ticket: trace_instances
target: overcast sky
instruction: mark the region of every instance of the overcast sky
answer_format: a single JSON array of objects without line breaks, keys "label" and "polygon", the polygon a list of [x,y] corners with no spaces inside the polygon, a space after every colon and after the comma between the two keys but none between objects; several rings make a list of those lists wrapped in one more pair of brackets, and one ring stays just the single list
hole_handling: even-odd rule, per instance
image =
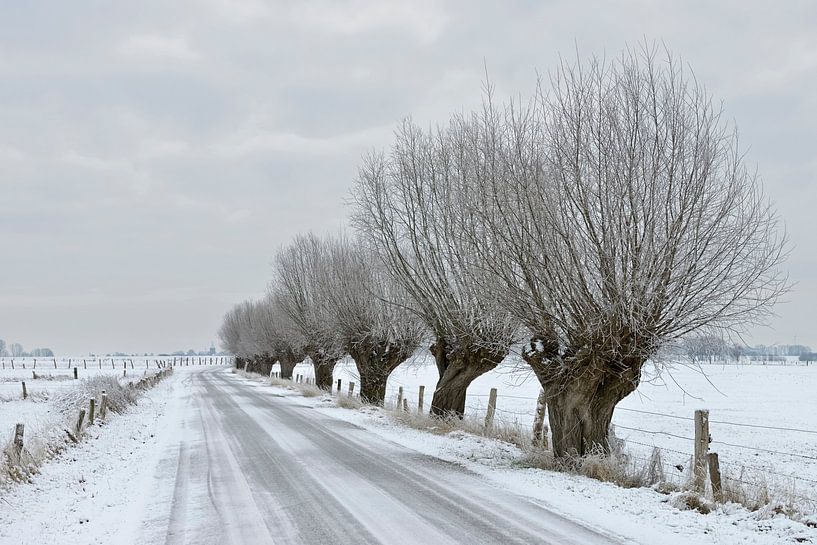
[{"label": "overcast sky", "polygon": [[409,113],[422,123],[445,119],[449,112],[479,103],[485,62],[501,97],[532,90],[537,71],[548,72],[559,55],[616,54],[627,44],[659,39],[689,63],[739,126],[741,137],[785,220],[794,248],[787,266],[796,285],[770,328],[754,331],[752,342],[817,344],[817,155],[817,3],[805,1],[661,2],[640,1],[552,2],[227,1],[37,1],[0,3],[0,338],[32,348],[46,345],[63,354],[115,351],[159,351],[208,347],[228,306],[264,291],[274,250],[298,231],[327,231],[346,225],[344,201],[362,152],[388,143],[395,123]]}]

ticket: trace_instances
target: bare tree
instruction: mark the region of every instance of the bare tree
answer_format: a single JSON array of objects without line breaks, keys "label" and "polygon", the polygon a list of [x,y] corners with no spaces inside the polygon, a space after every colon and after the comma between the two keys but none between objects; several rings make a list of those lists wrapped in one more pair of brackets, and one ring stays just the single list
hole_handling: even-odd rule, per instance
[{"label": "bare tree", "polygon": [[723,122],[706,91],[670,55],[658,61],[653,50],[625,51],[616,62],[563,63],[552,76],[549,92],[540,91],[526,108],[506,107],[498,118],[484,113],[477,124],[499,124],[498,153],[506,174],[483,180],[482,214],[491,243],[492,260],[485,265],[505,285],[499,296],[530,331],[531,340],[522,357],[531,365],[546,392],[555,454],[583,455],[597,448],[608,449],[608,431],[615,405],[638,386],[643,365],[664,346],[702,328],[730,332],[763,320],[788,284],[780,268],[787,246],[776,214],[763,195],[758,177],[746,168],[735,131]]},{"label": "bare tree", "polygon": [[[276,362],[280,365],[282,379],[291,379],[296,365],[305,359],[306,355],[299,342],[301,338],[295,330],[295,326],[282,308],[279,300],[272,294],[268,294],[263,300],[259,301],[256,312],[260,323],[257,327],[262,338],[262,344],[271,361],[270,366]],[[271,368],[266,370],[266,374],[270,373]]]},{"label": "bare tree", "polygon": [[25,352],[23,346],[18,343],[12,343],[9,348],[12,357],[20,357],[24,356]]},{"label": "bare tree", "polygon": [[326,300],[320,286],[321,276],[331,264],[327,244],[312,233],[297,236],[290,245],[280,249],[276,255],[274,269],[275,275],[270,287],[271,295],[294,326],[299,336],[298,346],[308,355],[314,366],[317,386],[331,389],[333,370],[336,362],[346,354],[332,329]]},{"label": "bare tree", "polygon": [[271,295],[257,301],[245,301],[235,306],[225,314],[218,334],[224,349],[236,356],[236,366],[242,368],[246,365],[248,371],[268,375],[276,361],[280,364],[282,378],[291,378],[293,369],[297,363],[303,360],[305,356],[298,345],[299,337],[292,330],[293,326],[277,302]]},{"label": "bare tree", "polygon": [[388,376],[399,365],[411,356],[423,339],[425,331],[421,321],[406,306],[408,297],[403,288],[391,277],[373,252],[369,251],[359,242],[343,236],[326,239],[329,249],[329,266],[324,269],[320,283],[323,299],[327,302],[331,328],[338,337],[338,342],[353,358],[360,377],[360,396],[370,402],[383,403]]},{"label": "bare tree", "polygon": [[468,174],[475,168],[474,157],[459,135],[455,124],[448,128],[425,132],[407,120],[397,131],[395,141],[389,154],[371,154],[365,158],[353,191],[355,225],[374,248],[389,271],[411,297],[413,308],[423,320],[434,339],[430,349],[435,358],[440,378],[434,393],[431,409],[433,414],[464,413],[467,386],[477,377],[493,369],[506,356],[518,330],[517,322],[491,298],[485,296],[484,287],[490,278],[476,278],[484,271],[475,261],[476,253],[463,231],[472,227],[468,192],[477,189],[468,183]]},{"label": "bare tree", "polygon": [[0,339],[0,356],[5,356],[6,354],[6,343],[4,340]]},{"label": "bare tree", "polygon": [[236,356],[235,363],[236,367],[242,367],[256,352],[255,346],[251,339],[252,334],[251,327],[252,302],[245,301],[236,305],[227,312],[223,318],[218,334],[223,347],[229,352]]}]

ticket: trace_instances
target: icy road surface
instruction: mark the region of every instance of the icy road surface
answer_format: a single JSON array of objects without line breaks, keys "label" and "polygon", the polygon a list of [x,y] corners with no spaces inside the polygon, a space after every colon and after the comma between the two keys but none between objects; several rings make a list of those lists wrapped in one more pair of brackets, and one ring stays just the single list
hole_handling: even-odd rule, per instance
[{"label": "icy road surface", "polygon": [[305,405],[302,398],[282,395],[240,380],[222,369],[205,369],[185,376],[179,403],[169,423],[147,502],[148,520],[142,521],[137,542],[147,544],[360,544],[539,544],[577,545],[627,543],[566,519],[526,499],[500,490],[479,476],[452,464],[408,450],[344,421],[333,419]]}]

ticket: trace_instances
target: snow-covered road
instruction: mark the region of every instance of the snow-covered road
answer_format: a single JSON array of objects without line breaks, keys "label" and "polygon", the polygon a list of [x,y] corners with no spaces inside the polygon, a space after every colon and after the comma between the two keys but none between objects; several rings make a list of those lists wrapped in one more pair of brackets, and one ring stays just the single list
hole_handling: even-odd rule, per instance
[{"label": "snow-covered road", "polygon": [[328,544],[409,543],[438,544],[600,544],[625,542],[563,518],[528,500],[499,489],[486,480],[456,465],[404,449],[350,423],[327,416],[305,404],[303,398],[263,391],[222,369],[210,368],[177,377],[177,406],[169,412],[160,439],[161,451],[156,460],[155,475],[145,483],[150,498],[144,508],[145,518],[139,524],[137,543],[153,544],[236,544],[289,543]]}]

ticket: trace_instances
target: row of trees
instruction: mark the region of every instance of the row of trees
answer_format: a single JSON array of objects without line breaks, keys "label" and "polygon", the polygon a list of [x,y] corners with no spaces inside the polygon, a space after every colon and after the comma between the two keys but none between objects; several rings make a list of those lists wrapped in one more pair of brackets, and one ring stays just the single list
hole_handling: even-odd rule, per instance
[{"label": "row of trees", "polygon": [[533,369],[546,394],[555,455],[583,455],[596,447],[607,448],[608,429],[616,404],[638,386],[643,365],[665,346],[694,333],[735,331],[762,320],[788,285],[780,268],[787,246],[776,214],[763,195],[757,176],[746,167],[734,130],[724,123],[706,91],[669,55],[659,59],[653,50],[626,51],[616,62],[562,63],[529,100],[497,103],[489,85],[481,111],[456,114],[443,126],[425,129],[406,119],[397,130],[391,149],[365,156],[352,191],[354,237],[302,235],[278,252],[266,300],[241,304],[226,315],[221,335],[227,349],[241,356],[294,361],[308,354],[315,366],[318,385],[329,386],[333,364],[346,353],[358,364],[364,396],[380,402],[388,373],[424,341],[433,353],[440,376],[431,406],[433,414],[464,413],[466,388],[478,376],[496,367],[520,342],[522,359]]},{"label": "row of trees", "polygon": [[21,344],[17,343],[13,343],[7,347],[6,342],[2,339],[0,339],[0,357],[5,357],[9,356],[14,357],[53,357],[54,355],[52,350],[47,348],[34,348],[31,352],[27,352]]}]

